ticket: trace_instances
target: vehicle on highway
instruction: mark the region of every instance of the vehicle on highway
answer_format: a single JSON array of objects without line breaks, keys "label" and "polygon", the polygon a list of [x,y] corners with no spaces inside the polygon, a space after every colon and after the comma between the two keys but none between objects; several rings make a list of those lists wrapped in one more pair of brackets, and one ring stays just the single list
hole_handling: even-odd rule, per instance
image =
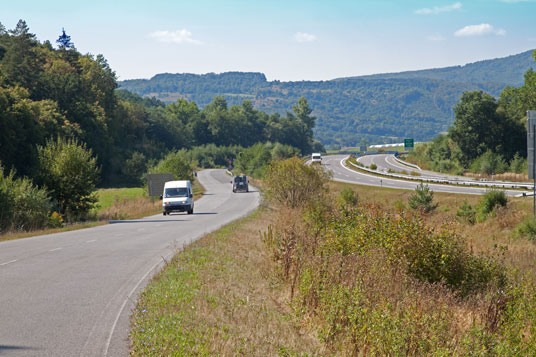
[{"label": "vehicle on highway", "polygon": [[249,190],[248,183],[248,179],[246,175],[241,175],[237,176],[234,176],[232,181],[231,182],[233,186],[232,185],[233,192],[248,192]]},{"label": "vehicle on highway", "polygon": [[321,153],[312,153],[311,157],[311,161],[314,165],[316,163],[321,163],[322,161]]},{"label": "vehicle on highway", "polygon": [[187,212],[187,214],[192,214],[194,210],[194,202],[191,184],[190,180],[184,180],[180,181],[169,181],[165,183],[162,197],[163,215],[168,215],[172,212]]}]

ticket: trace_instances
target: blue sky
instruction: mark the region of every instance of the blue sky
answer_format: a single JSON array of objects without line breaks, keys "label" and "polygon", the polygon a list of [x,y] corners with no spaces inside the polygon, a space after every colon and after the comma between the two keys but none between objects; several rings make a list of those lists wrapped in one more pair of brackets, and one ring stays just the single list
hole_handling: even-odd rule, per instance
[{"label": "blue sky", "polygon": [[246,0],[160,0],[130,1],[96,0],[83,2],[55,0],[4,1],[0,8],[0,22],[8,29],[14,28],[19,19],[24,19],[40,41],[49,40],[54,44],[63,27],[81,53],[103,54],[120,79],[148,78],[158,73],[198,73],[234,71],[264,72],[269,80],[327,80],[340,77],[460,65],[480,60],[507,56],[536,48],[536,0],[489,0],[455,1],[327,0],[272,0],[268,1]]}]

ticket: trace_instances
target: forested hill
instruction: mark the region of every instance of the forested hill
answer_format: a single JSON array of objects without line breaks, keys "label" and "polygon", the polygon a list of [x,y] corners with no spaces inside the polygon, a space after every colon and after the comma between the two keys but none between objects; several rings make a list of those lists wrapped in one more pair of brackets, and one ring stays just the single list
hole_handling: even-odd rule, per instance
[{"label": "forested hill", "polygon": [[366,76],[354,77],[352,78],[371,79],[394,79],[423,78],[452,81],[453,82],[467,82],[474,83],[493,82],[506,84],[514,86],[518,86],[523,84],[523,77],[528,68],[536,68],[536,66],[531,56],[533,51],[530,50],[519,54],[501,58],[481,61],[460,66],[454,66],[441,68],[393,73],[378,74]]},{"label": "forested hill", "polygon": [[168,103],[180,98],[196,102],[199,106],[204,107],[217,95],[223,95],[230,105],[239,104],[244,100],[251,100],[256,108],[271,113],[285,114],[302,95],[306,97],[317,118],[315,136],[325,144],[355,145],[365,141],[371,143],[398,141],[405,137],[412,137],[418,140],[427,140],[448,129],[454,119],[452,109],[465,90],[482,90],[497,97],[505,86],[516,86],[523,83],[523,74],[531,67],[536,67],[531,57],[532,50],[504,58],[482,61],[462,66],[407,72],[335,79],[328,81],[307,81],[291,82],[267,81],[263,73],[230,72],[219,74],[159,74],[150,79],[127,80],[118,83],[122,88],[146,97],[155,97]]}]

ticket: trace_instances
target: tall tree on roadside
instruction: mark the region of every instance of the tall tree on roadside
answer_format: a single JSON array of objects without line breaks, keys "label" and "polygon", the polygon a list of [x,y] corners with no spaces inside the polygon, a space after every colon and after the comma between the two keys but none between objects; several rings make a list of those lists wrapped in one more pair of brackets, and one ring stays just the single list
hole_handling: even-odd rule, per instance
[{"label": "tall tree on roadside", "polygon": [[510,159],[515,153],[521,151],[520,147],[524,144],[523,133],[523,128],[521,124],[509,118],[499,111],[497,102],[492,96],[481,91],[464,92],[461,99],[454,108],[455,116],[455,120],[452,126],[449,130],[449,136],[458,146],[461,149],[462,155],[461,159],[466,167],[471,161],[480,156],[489,150],[493,152],[502,154],[505,158]]},{"label": "tall tree on roadside", "polygon": [[65,215],[68,220],[73,221],[84,217],[89,211],[97,200],[95,195],[94,190],[99,178],[99,167],[91,149],[87,149],[86,145],[73,139],[64,139],[58,138],[55,140],[49,140],[46,145],[38,147],[38,153],[40,166],[39,173],[39,177],[40,183],[46,187],[50,192],[51,197],[57,202],[60,212]]},{"label": "tall tree on roadside", "polygon": [[34,98],[39,84],[39,74],[41,70],[40,62],[36,50],[39,43],[38,42],[35,35],[31,33],[25,21],[19,19],[15,29],[7,31],[10,36],[1,36],[2,43],[0,43],[1,47],[4,47],[6,51],[0,63],[2,64],[4,74],[9,84],[16,85],[29,89],[31,98]]}]

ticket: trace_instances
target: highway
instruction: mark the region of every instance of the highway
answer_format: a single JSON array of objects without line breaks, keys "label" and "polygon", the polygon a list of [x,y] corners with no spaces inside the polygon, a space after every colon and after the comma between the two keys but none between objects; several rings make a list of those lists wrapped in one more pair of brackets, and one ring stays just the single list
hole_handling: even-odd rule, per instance
[{"label": "highway", "polygon": [[[416,181],[407,181],[377,176],[356,171],[344,166],[342,161],[349,155],[331,155],[323,157],[322,164],[325,168],[333,172],[333,179],[337,181],[363,185],[381,187],[400,189],[414,190],[420,182]],[[442,192],[462,194],[472,194],[481,195],[486,193],[488,189],[483,188],[452,185],[434,184],[431,183],[427,185],[435,192]],[[519,195],[524,191],[514,190],[504,190],[508,196],[514,196]],[[380,162],[377,160],[385,160],[385,158],[376,158],[374,162]],[[375,155],[368,160],[374,160],[374,157],[379,155]]]},{"label": "highway", "polygon": [[378,167],[378,170],[386,173],[391,172],[398,174],[400,174],[405,171],[407,175],[411,176],[410,173],[414,172],[418,173],[420,177],[427,179],[432,179],[449,181],[453,183],[474,183],[478,185],[485,185],[509,188],[513,186],[522,186],[528,190],[533,187],[533,183],[527,182],[486,181],[468,177],[445,174],[423,170],[419,168],[411,167],[396,158],[391,154],[379,154],[375,155],[368,155],[359,157],[357,160],[364,165],[367,166],[374,164]]},{"label": "highway", "polygon": [[223,170],[206,170],[198,173],[198,179],[206,189],[205,195],[195,202],[194,215],[174,214],[170,216],[157,215],[137,220],[115,221],[110,224],[87,229],[9,241],[0,243],[0,356],[128,356],[129,317],[139,292],[149,280],[180,248],[234,220],[246,215],[258,206],[260,194],[253,188],[249,193],[233,194],[229,178]]}]

